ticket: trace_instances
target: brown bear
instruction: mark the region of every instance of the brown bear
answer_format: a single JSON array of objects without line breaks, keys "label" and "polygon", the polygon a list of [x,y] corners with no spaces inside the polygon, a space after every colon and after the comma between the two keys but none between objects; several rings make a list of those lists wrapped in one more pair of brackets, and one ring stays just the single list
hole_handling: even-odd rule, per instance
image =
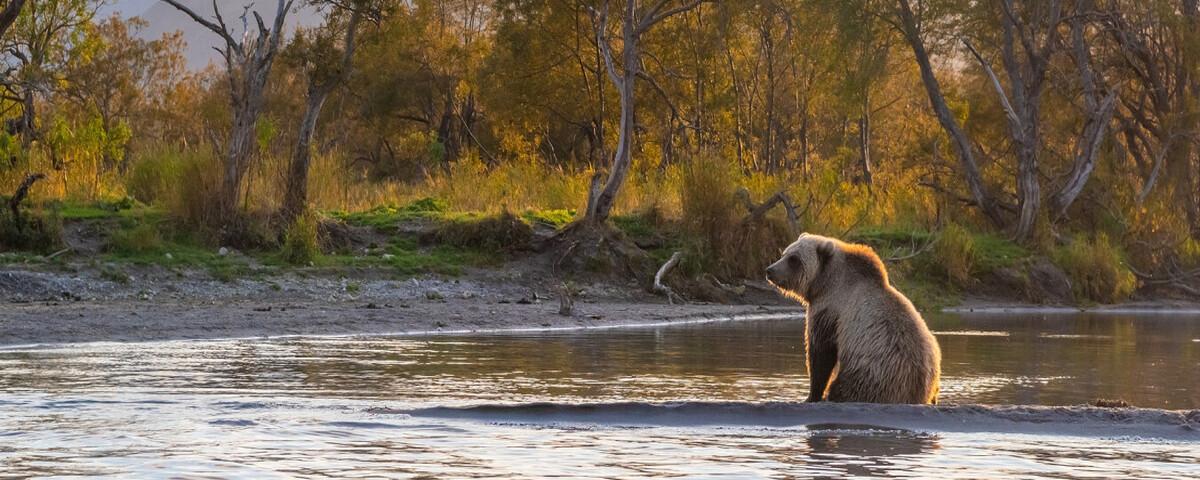
[{"label": "brown bear", "polygon": [[803,234],[786,249],[779,260],[767,268],[767,279],[782,292],[806,305],[806,349],[811,388],[807,401],[936,404],[940,373],[940,350],[936,340],[910,301],[890,284],[883,264],[871,248],[817,235]]}]

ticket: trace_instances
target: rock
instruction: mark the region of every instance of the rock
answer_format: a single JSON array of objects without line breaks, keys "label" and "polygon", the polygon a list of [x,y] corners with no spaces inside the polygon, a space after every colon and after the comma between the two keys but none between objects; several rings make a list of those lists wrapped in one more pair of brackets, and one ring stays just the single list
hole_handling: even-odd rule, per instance
[{"label": "rock", "polygon": [[1071,281],[1064,271],[1044,257],[1039,257],[1030,266],[1028,272],[1028,285],[1026,289],[1026,295],[1032,301],[1038,303],[1063,304],[1071,304],[1075,302]]},{"label": "rock", "polygon": [[164,255],[167,260],[169,260],[173,259],[173,256],[170,252],[164,254]]},{"label": "rock", "polygon": [[228,255],[230,250],[226,247],[220,247],[218,251],[218,255],[223,257]]},{"label": "rock", "polygon": [[1016,268],[1010,267],[1002,267],[993,271],[994,280],[997,286],[1008,292],[1025,293],[1028,289],[1028,285],[1029,281],[1024,272]]}]

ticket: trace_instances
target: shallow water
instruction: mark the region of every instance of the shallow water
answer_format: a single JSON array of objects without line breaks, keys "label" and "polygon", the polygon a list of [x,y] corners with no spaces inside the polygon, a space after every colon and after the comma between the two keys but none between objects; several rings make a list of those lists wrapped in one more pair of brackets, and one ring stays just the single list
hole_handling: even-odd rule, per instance
[{"label": "shallow water", "polygon": [[[588,332],[423,338],[345,338],[96,344],[0,350],[0,476],[48,475],[314,477],[322,476],[461,477],[561,476],[611,478],[684,476],[779,477],[797,476],[1076,477],[1141,476],[1179,478],[1200,475],[1200,434],[1161,424],[1109,424],[1094,418],[1026,421],[942,411],[935,420],[888,410],[855,410],[831,416],[832,422],[790,403],[768,410],[753,402],[794,402],[807,396],[801,321],[763,321]],[[929,319],[944,352],[942,404],[1076,405],[1100,398],[1120,398],[1140,407],[1200,410],[1200,316],[1166,315],[948,315]],[[501,404],[507,407],[451,409],[482,404]],[[601,403],[578,412],[577,403]],[[693,402],[662,407],[659,402]]]}]

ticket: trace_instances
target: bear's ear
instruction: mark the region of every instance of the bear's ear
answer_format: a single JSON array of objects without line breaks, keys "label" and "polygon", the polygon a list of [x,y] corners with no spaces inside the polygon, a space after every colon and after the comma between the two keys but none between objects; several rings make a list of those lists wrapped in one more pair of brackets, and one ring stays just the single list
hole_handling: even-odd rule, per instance
[{"label": "bear's ear", "polygon": [[818,245],[816,249],[818,260],[819,271],[823,271],[834,256],[834,247],[832,243],[826,242]]}]

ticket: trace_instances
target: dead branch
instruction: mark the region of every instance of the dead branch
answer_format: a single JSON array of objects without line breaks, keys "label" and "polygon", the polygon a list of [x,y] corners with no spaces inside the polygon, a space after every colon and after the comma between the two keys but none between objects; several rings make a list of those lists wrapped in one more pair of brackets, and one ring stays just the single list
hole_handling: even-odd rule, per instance
[{"label": "dead branch", "polygon": [[675,304],[677,300],[682,303],[683,299],[670,288],[663,283],[663,279],[668,272],[678,264],[682,257],[682,252],[676,250],[670,258],[657,272],[654,278],[654,283],[653,287],[656,292],[666,295],[670,304]]},{"label": "dead branch", "polygon": [[23,223],[20,213],[19,206],[27,196],[31,187],[39,180],[46,178],[46,175],[42,173],[34,173],[27,176],[18,187],[12,197],[9,199],[8,204],[12,214],[14,224],[19,232],[23,227]]},{"label": "dead branch", "polygon": [[762,203],[757,205],[753,202],[747,189],[743,188],[739,188],[734,196],[744,205],[749,214],[743,219],[742,224],[747,225],[761,220],[763,216],[777,205],[782,205],[785,210],[790,228],[793,234],[799,234],[801,230],[800,223],[800,215],[797,211],[793,202],[789,195],[784,191],[779,191],[767,199]]}]

